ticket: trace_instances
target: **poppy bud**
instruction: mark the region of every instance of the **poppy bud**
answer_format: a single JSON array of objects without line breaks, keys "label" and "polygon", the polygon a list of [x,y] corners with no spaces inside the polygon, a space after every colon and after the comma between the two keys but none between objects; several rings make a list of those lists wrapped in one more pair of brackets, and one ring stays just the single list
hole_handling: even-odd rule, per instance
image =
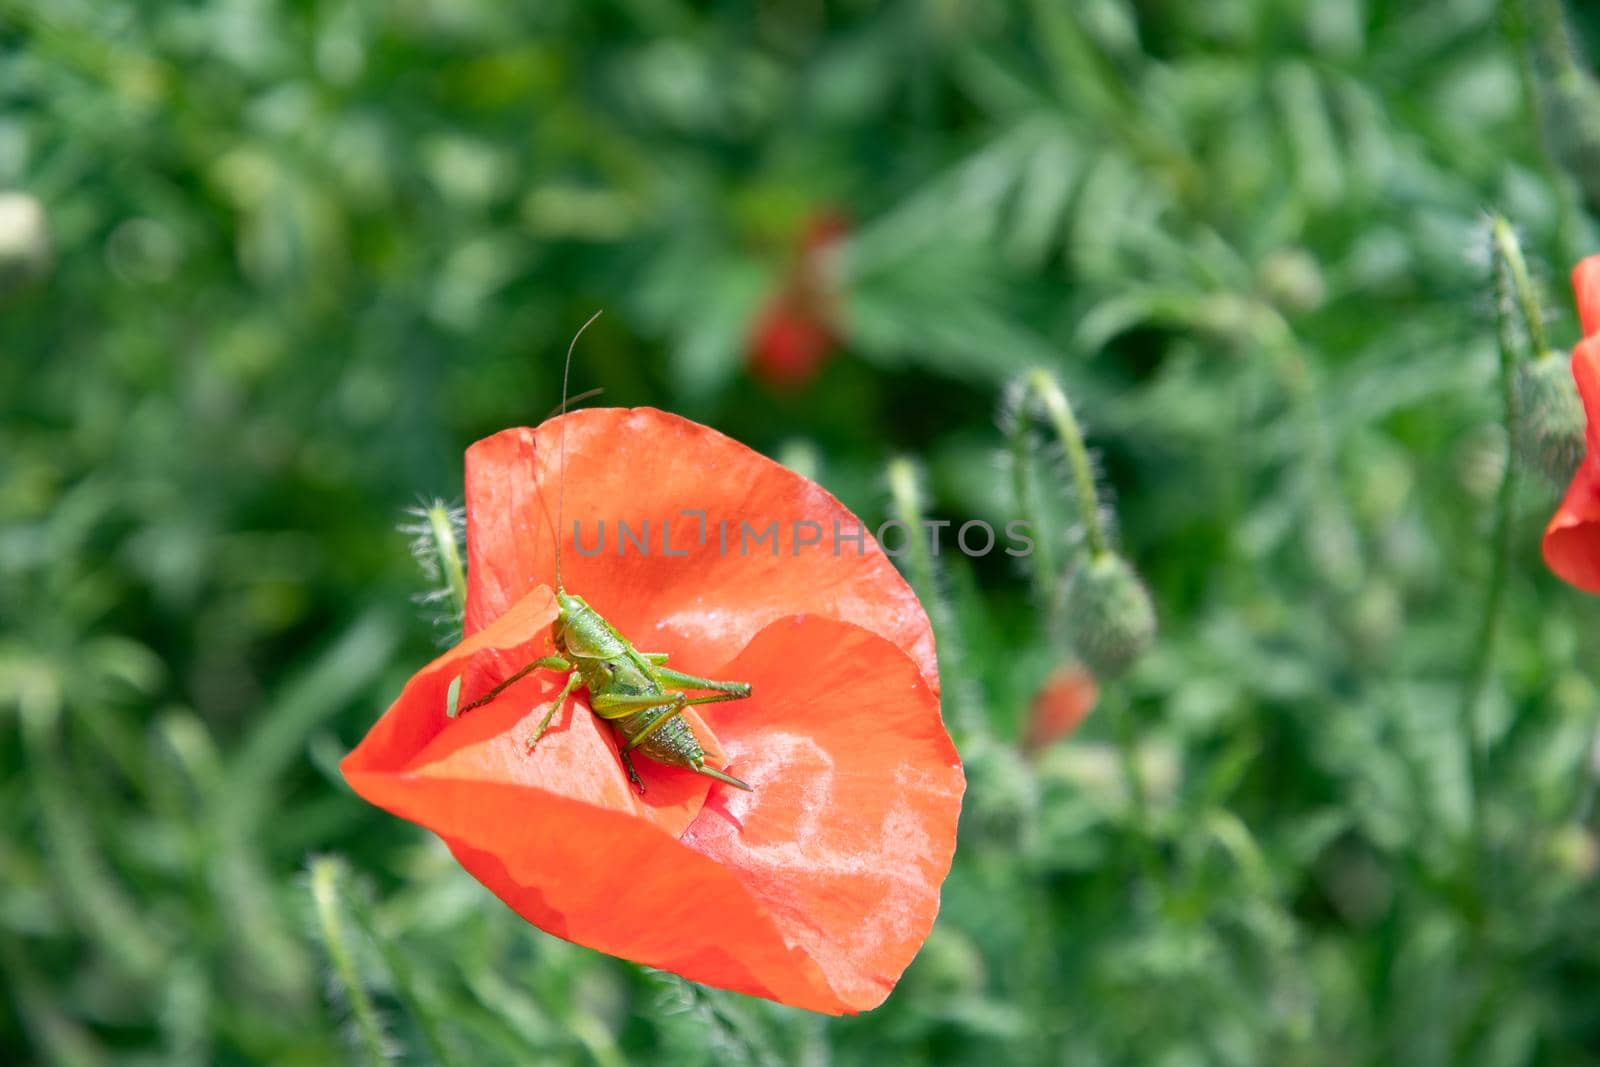
[{"label": "poppy bud", "polygon": [[409,521],[401,524],[398,529],[411,537],[410,550],[432,587],[412,599],[423,605],[444,608],[434,619],[435,624],[446,628],[452,636],[459,635],[466,598],[465,573],[460,548],[465,542],[465,509],[449,507],[443,500],[435,499],[405,510]]},{"label": "poppy bud", "polygon": [[1516,442],[1517,451],[1523,462],[1561,486],[1568,482],[1585,454],[1585,415],[1572,374],[1565,361],[1548,354],[1517,366],[1516,387],[1522,410]]},{"label": "poppy bud", "polygon": [[8,191],[0,193],[0,295],[18,289],[43,275],[50,265],[50,250],[44,210],[39,201],[27,193]]},{"label": "poppy bud", "polygon": [[1129,564],[1117,554],[1109,552],[1090,559],[1075,571],[1066,589],[1065,627],[1071,648],[1096,677],[1104,681],[1120,676],[1149,648],[1156,631],[1155,611],[1149,593]]}]

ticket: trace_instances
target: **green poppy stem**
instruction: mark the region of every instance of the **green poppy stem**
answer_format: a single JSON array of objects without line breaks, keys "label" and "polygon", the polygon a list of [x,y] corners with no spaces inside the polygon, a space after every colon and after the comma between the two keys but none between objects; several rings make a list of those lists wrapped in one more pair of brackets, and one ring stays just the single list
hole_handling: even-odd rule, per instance
[{"label": "green poppy stem", "polygon": [[1094,476],[1080,426],[1066,395],[1053,375],[1043,368],[1036,368],[1027,375],[1028,388],[1040,400],[1047,418],[1061,443],[1067,458],[1084,527],[1087,544],[1092,558],[1100,558],[1109,550],[1109,542],[1102,519]]},{"label": "green poppy stem", "polygon": [[934,634],[940,665],[940,673],[945,682],[946,705],[952,710],[951,718],[963,738],[975,737],[984,730],[983,716],[971,695],[970,674],[965,670],[964,651],[955,611],[945,594],[941,578],[925,537],[924,509],[920,475],[915,461],[899,456],[890,462],[887,473],[894,518],[904,526],[906,533],[906,570],[909,581],[925,605]]},{"label": "green poppy stem", "polygon": [[1497,498],[1491,545],[1491,568],[1463,692],[1460,725],[1468,772],[1470,834],[1475,855],[1480,856],[1485,846],[1483,795],[1486,784],[1488,752],[1480,721],[1480,710],[1491,669],[1509,575],[1512,525],[1519,467],[1509,445],[1519,434],[1521,414],[1515,382],[1517,347],[1509,309],[1513,298],[1519,307],[1534,350],[1541,353],[1546,348],[1541,309],[1513,228],[1503,217],[1495,217],[1491,223],[1497,294],[1497,330],[1500,361],[1499,382],[1508,450]]},{"label": "green poppy stem", "polygon": [[339,858],[323,856],[312,859],[309,873],[310,891],[314,906],[318,933],[328,956],[334,982],[351,1014],[353,1042],[367,1063],[379,1065],[389,1060],[387,1041],[377,1011],[360,973],[352,947],[348,941],[341,905],[342,882],[345,872],[344,863]]}]

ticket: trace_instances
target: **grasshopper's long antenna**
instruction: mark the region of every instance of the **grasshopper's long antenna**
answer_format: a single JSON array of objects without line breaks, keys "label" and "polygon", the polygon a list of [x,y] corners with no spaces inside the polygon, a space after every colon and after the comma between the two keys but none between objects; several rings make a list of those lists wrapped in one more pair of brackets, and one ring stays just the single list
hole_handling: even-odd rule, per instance
[{"label": "grasshopper's long antenna", "polygon": [[604,387],[595,387],[569,398],[561,404],[551,409],[542,421],[546,421],[564,413],[571,406],[604,393]]},{"label": "grasshopper's long antenna", "polygon": [[[560,482],[558,493],[558,512],[556,528],[554,532],[555,548],[555,574],[558,592],[564,592],[562,573],[562,544],[564,524],[565,468],[565,448],[566,424],[563,418],[559,432]],[[568,386],[571,362],[576,345],[583,334],[601,315],[603,311],[597,310],[578,330],[569,344],[564,363],[562,382],[562,398],[559,412],[563,417],[566,413]]]}]

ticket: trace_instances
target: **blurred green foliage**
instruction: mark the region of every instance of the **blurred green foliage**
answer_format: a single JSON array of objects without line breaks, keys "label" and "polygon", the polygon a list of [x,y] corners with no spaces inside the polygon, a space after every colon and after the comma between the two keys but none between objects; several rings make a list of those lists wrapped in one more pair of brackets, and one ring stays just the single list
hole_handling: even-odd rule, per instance
[{"label": "blurred green foliage", "polygon": [[[48,248],[13,200],[0,222],[0,965],[0,1060],[70,1063],[326,1063],[386,1051],[423,1063],[1575,1064],[1600,1062],[1600,901],[1595,803],[1600,610],[1542,572],[1536,540],[1558,489],[1530,476],[1519,497],[1501,639],[1485,685],[1481,832],[1474,833],[1461,723],[1490,562],[1486,540],[1503,463],[1485,208],[1518,223],[1563,346],[1575,335],[1563,273],[1597,238],[1584,202],[1600,147],[1600,113],[1579,17],[1569,53],[1551,4],[1455,0],[794,0],[706,6],[651,0],[516,5],[480,0],[219,0],[154,4],[0,0],[0,185],[42,205]],[[800,463],[870,520],[891,514],[886,464],[914,454],[929,515],[1005,523],[1017,513],[997,413],[1005,383],[1032,364],[1053,368],[1082,414],[1115,502],[1117,542],[1149,584],[1161,621],[1156,647],[1074,736],[1029,761],[1015,747],[1033,692],[1066,651],[1014,561],[943,556],[919,575],[944,644],[947,713],[970,765],[968,809],[939,927],[885,1008],[835,1021],[688,986],[532,931],[454,865],[439,843],[353,798],[334,765],[437,643],[397,521],[419,495],[458,493],[465,444],[553,409],[566,339],[599,306],[572,377],[608,404],[657,403]],[[835,264],[839,350],[808,387],[774,389],[749,370],[751,321],[786,279],[807,221],[828,212],[851,220]],[[1076,545],[1070,482],[1036,454],[1049,542],[1063,568]]]}]

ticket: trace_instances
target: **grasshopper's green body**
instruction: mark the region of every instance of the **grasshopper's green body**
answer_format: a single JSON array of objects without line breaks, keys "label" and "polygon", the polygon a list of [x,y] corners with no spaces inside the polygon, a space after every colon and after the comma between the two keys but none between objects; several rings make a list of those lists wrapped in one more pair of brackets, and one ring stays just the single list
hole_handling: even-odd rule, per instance
[{"label": "grasshopper's green body", "polygon": [[[642,653],[583,599],[559,589],[557,595],[559,613],[551,631],[558,655],[537,659],[459,711],[463,712],[488,702],[518,679],[538,668],[567,672],[567,681],[529,740],[532,749],[573,690],[581,685],[588,689],[591,711],[614,724],[623,743],[622,758],[631,780],[643,793],[643,784],[634,769],[630,756],[635,750],[659,762],[685,768],[748,791],[750,786],[729,774],[706,765],[704,749],[680,713],[685,706],[746,698],[752,692],[749,683],[720,681],[686,674],[666,667],[666,653]],[[703,695],[690,697],[690,690],[705,691]]]}]

